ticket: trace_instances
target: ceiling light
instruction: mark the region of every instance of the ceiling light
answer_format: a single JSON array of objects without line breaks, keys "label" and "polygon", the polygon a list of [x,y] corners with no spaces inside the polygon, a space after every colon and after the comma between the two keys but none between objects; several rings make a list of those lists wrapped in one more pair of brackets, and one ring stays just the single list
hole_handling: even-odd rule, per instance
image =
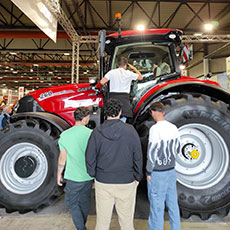
[{"label": "ceiling light", "polygon": [[30,72],[33,72],[33,69],[31,67]]},{"label": "ceiling light", "polygon": [[207,31],[212,31],[213,29],[213,24],[209,23],[205,24],[204,25],[204,29]]},{"label": "ceiling light", "polygon": [[18,83],[18,81],[13,81],[16,83]]},{"label": "ceiling light", "polygon": [[17,74],[19,72],[17,71],[12,71],[12,73]]},{"label": "ceiling light", "polygon": [[65,56],[69,56],[71,54],[69,53],[64,53]]},{"label": "ceiling light", "polygon": [[15,69],[11,68],[9,69],[12,71]]},{"label": "ceiling light", "polygon": [[29,77],[29,79],[33,79],[33,77]]},{"label": "ceiling light", "polygon": [[40,81],[42,83],[45,81]]},{"label": "ceiling light", "polygon": [[36,64],[33,64],[33,66],[37,66],[36,67],[40,65]]},{"label": "ceiling light", "polygon": [[23,76],[20,77],[23,78]]},{"label": "ceiling light", "polygon": [[180,70],[184,70],[185,69],[185,65],[182,64],[179,66]]},{"label": "ceiling light", "polygon": [[9,66],[4,67],[7,69],[9,69]]},{"label": "ceiling light", "polygon": [[53,72],[51,71],[48,72],[49,74],[53,74]]},{"label": "ceiling light", "polygon": [[145,30],[145,26],[142,24],[138,24],[140,25],[137,25],[136,29],[140,31],[144,31]]},{"label": "ceiling light", "polygon": [[70,81],[67,81],[67,83],[70,83]]},{"label": "ceiling light", "polygon": [[3,77],[0,77],[0,79],[3,79]]},{"label": "ceiling light", "polygon": [[62,77],[58,77],[58,79],[62,79]]},{"label": "ceiling light", "polygon": [[10,52],[11,55],[17,55],[17,53],[15,52]]}]

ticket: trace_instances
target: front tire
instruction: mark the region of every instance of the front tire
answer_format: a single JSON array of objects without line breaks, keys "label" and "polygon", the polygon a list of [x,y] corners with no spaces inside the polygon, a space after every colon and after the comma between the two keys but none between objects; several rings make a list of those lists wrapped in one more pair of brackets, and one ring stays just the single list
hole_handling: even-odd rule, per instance
[{"label": "front tire", "polygon": [[57,142],[60,132],[53,126],[42,120],[36,120],[31,119],[27,120],[21,120],[8,126],[4,131],[0,132],[0,176],[0,204],[4,206],[7,211],[18,211],[22,213],[32,210],[36,210],[42,207],[49,205],[51,201],[61,193],[56,183],[57,164],[59,152]]}]

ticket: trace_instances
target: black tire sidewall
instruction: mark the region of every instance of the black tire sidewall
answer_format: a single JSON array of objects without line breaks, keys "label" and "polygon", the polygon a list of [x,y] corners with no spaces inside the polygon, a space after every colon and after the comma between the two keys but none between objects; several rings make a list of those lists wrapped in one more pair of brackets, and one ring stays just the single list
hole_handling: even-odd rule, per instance
[{"label": "black tire sidewall", "polygon": [[48,165],[48,169],[47,174],[45,179],[39,188],[31,193],[23,195],[19,195],[11,192],[0,182],[0,199],[2,203],[6,208],[14,210],[33,210],[38,208],[46,203],[52,195],[57,186],[56,181],[57,164],[59,151],[56,143],[52,137],[43,131],[38,128],[34,128],[25,126],[15,128],[14,129],[12,123],[8,130],[1,134],[0,143],[1,148],[0,151],[0,159],[2,158],[7,149],[18,143],[27,142],[35,145],[41,149],[45,155]]}]

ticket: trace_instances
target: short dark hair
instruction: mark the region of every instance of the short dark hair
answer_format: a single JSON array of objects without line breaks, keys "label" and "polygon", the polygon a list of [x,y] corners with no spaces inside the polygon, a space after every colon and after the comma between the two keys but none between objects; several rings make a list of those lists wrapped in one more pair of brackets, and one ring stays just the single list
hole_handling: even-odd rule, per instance
[{"label": "short dark hair", "polygon": [[164,112],[165,110],[164,105],[160,102],[154,102],[150,105],[149,109],[151,113],[151,111]]},{"label": "short dark hair", "polygon": [[128,64],[128,59],[124,57],[120,57],[118,60],[118,66],[121,66],[122,67]]},{"label": "short dark hair", "polygon": [[82,119],[90,114],[90,108],[88,107],[80,107],[76,108],[76,109],[74,113],[74,117],[76,121],[81,121]]},{"label": "short dark hair", "polygon": [[109,99],[106,103],[104,108],[105,112],[105,114],[108,118],[108,116],[110,117],[114,117],[118,116],[118,115],[121,110],[121,106],[122,106],[120,101],[116,99]]}]

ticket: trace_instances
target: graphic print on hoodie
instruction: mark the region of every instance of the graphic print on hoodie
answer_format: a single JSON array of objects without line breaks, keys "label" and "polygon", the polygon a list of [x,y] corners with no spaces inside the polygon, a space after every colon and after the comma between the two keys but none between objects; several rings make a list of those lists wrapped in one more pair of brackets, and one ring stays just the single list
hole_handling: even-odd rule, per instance
[{"label": "graphic print on hoodie", "polygon": [[148,174],[155,170],[158,171],[170,169],[174,167],[175,167],[175,160],[178,153],[179,155],[180,149],[180,139],[179,132],[176,126],[173,124],[165,120],[161,121],[159,121],[154,125],[150,128],[149,135],[149,139],[147,155],[147,164],[146,168]]}]

